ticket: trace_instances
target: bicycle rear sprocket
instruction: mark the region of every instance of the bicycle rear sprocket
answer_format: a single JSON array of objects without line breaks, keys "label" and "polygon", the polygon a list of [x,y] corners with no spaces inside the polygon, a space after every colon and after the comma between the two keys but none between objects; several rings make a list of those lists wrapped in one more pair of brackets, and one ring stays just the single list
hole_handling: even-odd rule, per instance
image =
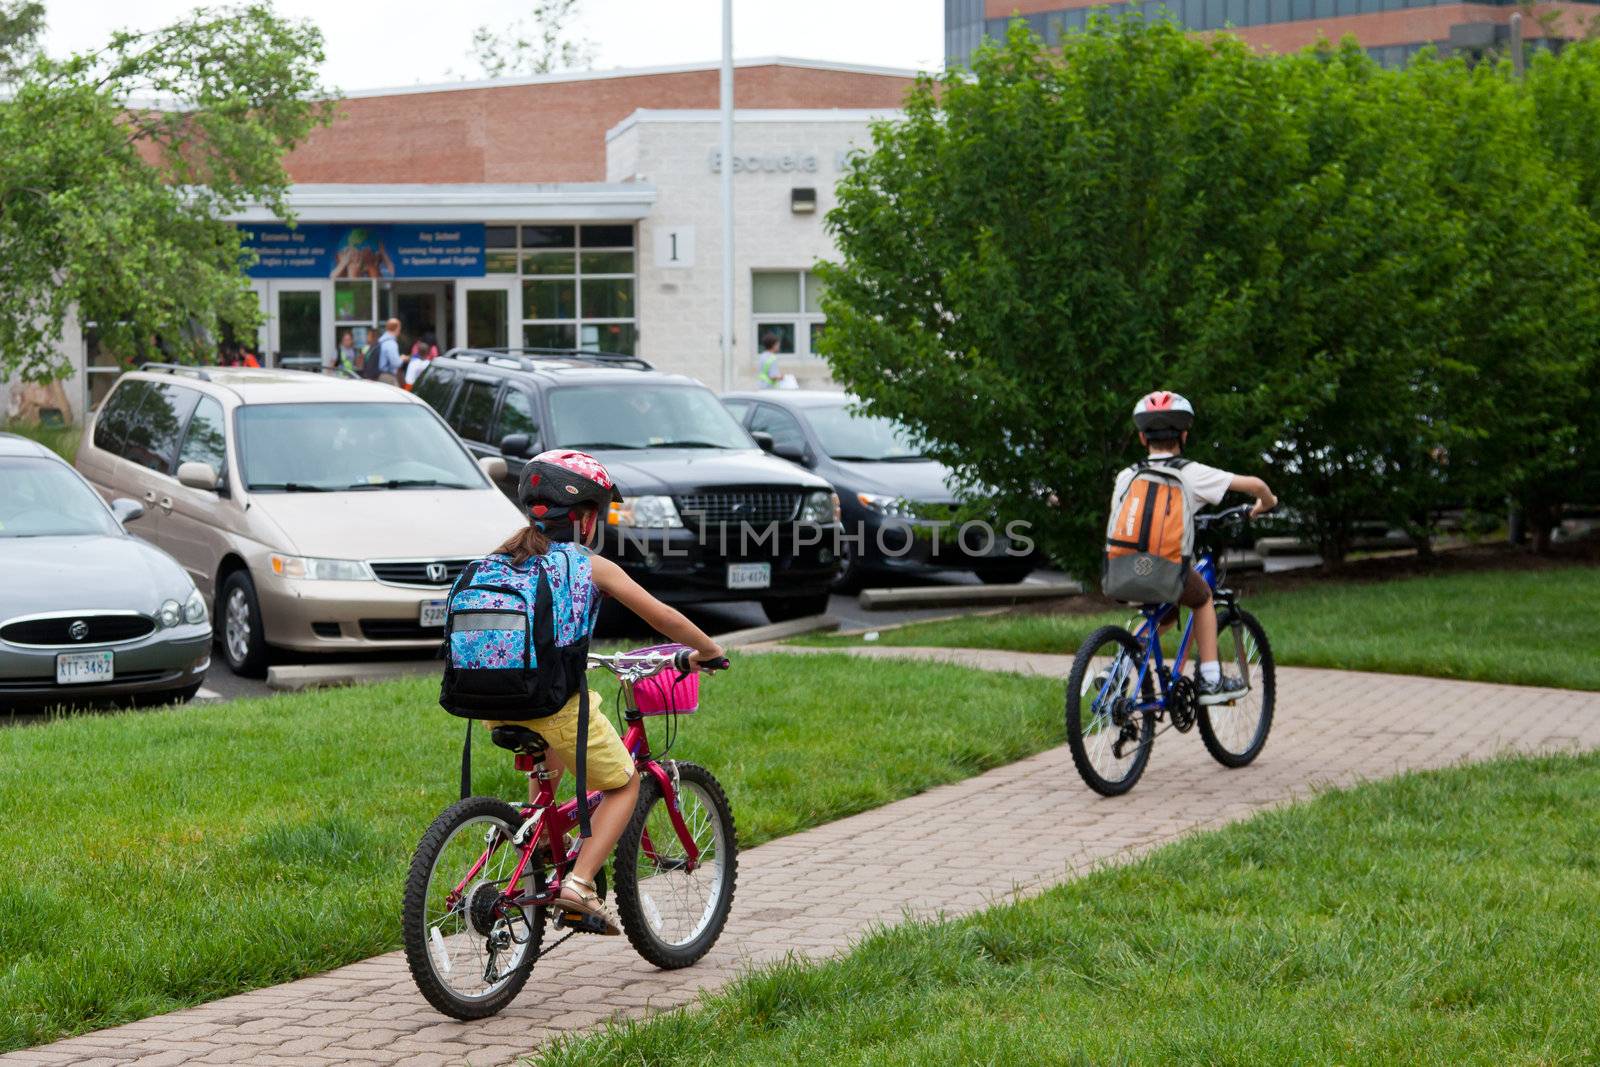
[{"label": "bicycle rear sprocket", "polygon": [[1194,726],[1198,712],[1198,689],[1193,679],[1186,676],[1180,676],[1172,680],[1168,696],[1169,714],[1172,726],[1182,732],[1187,732]]}]

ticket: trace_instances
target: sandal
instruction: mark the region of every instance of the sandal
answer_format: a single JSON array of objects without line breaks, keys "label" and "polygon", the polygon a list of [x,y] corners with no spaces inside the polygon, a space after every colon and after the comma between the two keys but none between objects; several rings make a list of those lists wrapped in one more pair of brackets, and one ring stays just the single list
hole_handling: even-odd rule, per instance
[{"label": "sandal", "polygon": [[564,881],[557,897],[556,904],[566,911],[569,919],[580,922],[586,917],[593,917],[603,924],[602,933],[609,936],[621,934],[621,929],[599,896],[595,882],[570,874]]}]

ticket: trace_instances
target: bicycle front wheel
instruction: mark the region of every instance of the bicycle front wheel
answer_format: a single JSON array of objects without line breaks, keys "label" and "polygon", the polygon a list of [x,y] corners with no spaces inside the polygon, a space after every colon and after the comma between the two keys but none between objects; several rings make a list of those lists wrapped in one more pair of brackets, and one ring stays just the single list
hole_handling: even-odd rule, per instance
[{"label": "bicycle front wheel", "polygon": [[[420,992],[441,1013],[463,1020],[481,1019],[500,1011],[521,991],[539,954],[545,922],[544,909],[508,905],[501,899],[520,859],[520,850],[510,842],[521,820],[517,808],[491,797],[471,797],[451,805],[435,820],[420,841],[409,869],[402,912],[402,933],[407,962]],[[542,872],[529,867],[525,875],[529,889],[543,887]]]},{"label": "bicycle front wheel", "polygon": [[635,814],[619,840],[614,861],[618,912],[628,939],[643,958],[662,969],[688,967],[706,954],[720,936],[730,911],[735,888],[737,861],[734,820],[723,789],[709,771],[693,763],[677,762],[676,769],[679,814],[699,856],[693,862],[672,820],[671,805],[654,776],[644,772]]},{"label": "bicycle front wheel", "polygon": [[1068,743],[1077,771],[1092,790],[1109,797],[1129,792],[1142,774],[1149,759],[1154,729],[1153,713],[1140,705],[1154,700],[1154,680],[1147,674],[1141,687],[1139,676],[1145,653],[1135,637],[1122,627],[1107,626],[1093,632],[1079,649],[1067,682],[1065,718]]},{"label": "bicycle front wheel", "polygon": [[1275,675],[1273,654],[1263,628],[1254,615],[1234,606],[1218,619],[1219,661],[1224,669],[1239,671],[1249,685],[1249,691],[1234,703],[1202,706],[1198,716],[1199,733],[1207,750],[1220,764],[1230,768],[1242,767],[1252,762],[1264,747],[1272,723],[1275,697]]}]

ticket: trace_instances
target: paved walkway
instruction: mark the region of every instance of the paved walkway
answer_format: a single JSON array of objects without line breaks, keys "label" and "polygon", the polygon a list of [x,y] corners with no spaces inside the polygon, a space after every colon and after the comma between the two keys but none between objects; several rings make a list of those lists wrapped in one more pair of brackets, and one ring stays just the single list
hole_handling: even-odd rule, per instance
[{"label": "paved walkway", "polygon": [[[1285,667],[1280,672],[1276,723],[1264,754],[1248,769],[1228,772],[1209,759],[1196,735],[1163,734],[1139,787],[1121,799],[1099,799],[1078,781],[1064,746],[974,778],[755,848],[742,855],[733,917],[717,948],[697,966],[677,972],[658,972],[634,955],[624,938],[575,940],[537,967],[527,991],[500,1016],[477,1024],[456,1023],[433,1012],[415,991],[400,952],[384,955],[321,975],[1,1057],[0,1064],[321,1064],[326,1063],[497,1064],[510,1062],[555,1034],[593,1027],[609,1013],[635,1015],[685,1004],[748,966],[794,953],[837,954],[875,924],[897,922],[904,914],[958,916],[1006,895],[1002,883],[1025,895],[1107,862],[1129,857],[1201,827],[1238,819],[1321,787],[1505,752],[1600,747],[1600,694]],[[1068,657],[872,646],[851,650],[872,657],[920,656],[980,667],[1064,677]],[[977,882],[951,859],[989,854],[1005,838],[1016,865]],[[812,902],[819,871],[850,877],[852,907],[844,913]],[[559,1001],[538,996],[543,987],[567,991]]]}]

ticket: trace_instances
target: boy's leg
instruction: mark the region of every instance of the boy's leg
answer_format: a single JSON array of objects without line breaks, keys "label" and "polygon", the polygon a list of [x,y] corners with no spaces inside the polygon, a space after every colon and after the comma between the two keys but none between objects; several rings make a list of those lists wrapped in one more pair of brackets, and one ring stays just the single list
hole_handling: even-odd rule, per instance
[{"label": "boy's leg", "polygon": [[1197,661],[1199,665],[1199,700],[1201,704],[1222,703],[1233,700],[1247,691],[1247,686],[1237,677],[1224,675],[1219,660],[1218,635],[1218,621],[1211,590],[1205,581],[1192,570],[1186,574],[1184,591],[1178,603],[1191,608],[1194,617],[1193,624]]}]

